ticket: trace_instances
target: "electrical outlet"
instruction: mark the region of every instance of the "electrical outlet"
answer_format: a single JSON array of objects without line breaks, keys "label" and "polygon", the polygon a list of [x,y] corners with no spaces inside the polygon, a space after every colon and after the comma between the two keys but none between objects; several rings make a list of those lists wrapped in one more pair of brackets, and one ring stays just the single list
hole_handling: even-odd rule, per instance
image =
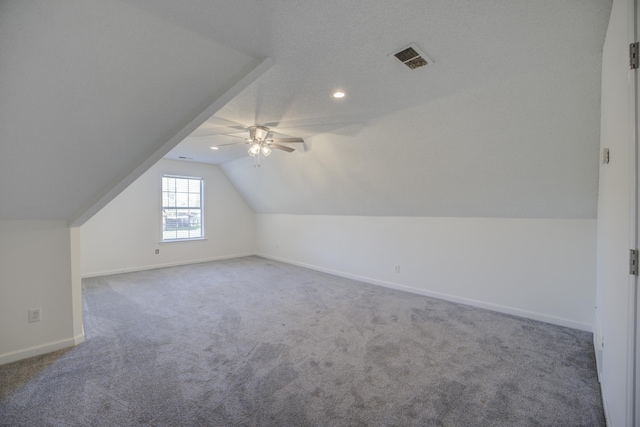
[{"label": "electrical outlet", "polygon": [[155,249],[155,254],[159,254],[159,249]]},{"label": "electrical outlet", "polygon": [[35,309],[30,309],[28,310],[29,318],[29,323],[38,322],[41,320],[41,309],[39,308],[33,308]]},{"label": "electrical outlet", "polygon": [[396,273],[400,273],[400,265],[395,265],[395,271]]}]

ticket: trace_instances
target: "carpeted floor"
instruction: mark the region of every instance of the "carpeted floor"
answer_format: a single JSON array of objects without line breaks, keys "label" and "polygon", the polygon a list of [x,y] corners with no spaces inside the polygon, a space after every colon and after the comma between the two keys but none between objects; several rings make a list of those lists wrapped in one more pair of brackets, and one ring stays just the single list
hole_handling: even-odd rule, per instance
[{"label": "carpeted floor", "polygon": [[0,366],[0,426],[118,426],[141,425],[170,426],[524,426],[603,426],[604,420],[591,336],[584,332],[374,286],[256,257],[238,259],[117,275],[83,280],[86,341],[75,348]]}]

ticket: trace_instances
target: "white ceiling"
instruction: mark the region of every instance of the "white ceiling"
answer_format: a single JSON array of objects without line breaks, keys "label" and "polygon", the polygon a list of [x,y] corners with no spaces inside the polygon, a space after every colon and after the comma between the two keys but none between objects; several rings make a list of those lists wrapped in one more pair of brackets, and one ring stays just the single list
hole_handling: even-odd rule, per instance
[{"label": "white ceiling", "polygon": [[[304,137],[307,143],[294,153],[275,152],[255,168],[243,145],[212,151],[208,146],[236,141],[229,137],[189,137],[166,156],[219,164],[256,212],[315,214],[534,217],[596,217],[601,53],[611,5],[611,0],[452,0],[250,1],[215,1],[125,0],[106,3],[95,0],[60,4],[9,2],[0,3],[0,100],[0,196],[0,218],[68,218],[108,189],[174,135],[195,115],[264,57],[272,58],[274,65],[225,104],[194,135],[235,132],[228,124],[266,124],[286,135]],[[413,42],[436,62],[412,72],[387,54]],[[338,102],[329,95],[339,87],[348,95]],[[36,197],[24,197],[24,188],[37,189]],[[10,184],[27,170],[20,187]]]},{"label": "white ceiling", "polygon": [[[368,1],[270,2],[259,27],[267,36],[255,45],[238,33],[238,48],[273,56],[275,65],[167,156],[219,164],[257,213],[377,215],[540,217],[595,218],[597,199],[601,54],[611,4],[608,0],[574,1]],[[255,169],[244,144],[212,151],[207,147],[237,140],[209,133],[238,132],[224,126],[226,120],[246,125],[267,124],[287,135],[306,137],[304,151],[290,154],[276,152]],[[435,62],[425,68],[410,71],[388,54],[414,42]],[[348,93],[344,100],[334,100],[329,95],[338,87]]]},{"label": "white ceiling", "polygon": [[181,131],[202,111],[220,97],[259,62],[253,57],[119,1],[84,0],[56,2],[55,1],[0,1],[0,219],[47,219],[70,220],[79,215]]}]

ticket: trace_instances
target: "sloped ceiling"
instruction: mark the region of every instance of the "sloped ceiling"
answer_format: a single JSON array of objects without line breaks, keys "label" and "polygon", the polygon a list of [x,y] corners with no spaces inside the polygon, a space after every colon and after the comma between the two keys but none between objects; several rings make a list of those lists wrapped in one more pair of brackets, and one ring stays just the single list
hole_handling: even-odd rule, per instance
[{"label": "sloped ceiling", "polygon": [[[273,55],[275,66],[216,113],[214,117],[169,154],[170,158],[184,157],[219,164],[256,212],[303,214],[595,218],[597,198],[601,55],[611,4],[609,0],[511,1],[411,1],[391,2],[381,1],[270,2],[259,27],[266,34],[256,45]],[[286,135],[305,137],[306,144],[293,153],[275,152],[256,167],[242,144],[211,151],[208,146],[236,141],[219,133],[239,132],[224,124],[266,124]],[[412,41],[436,62],[422,69],[410,71],[387,55]],[[329,96],[335,88],[344,89],[348,96],[338,102]]]},{"label": "sloped ceiling", "polygon": [[[0,219],[83,219],[153,160],[191,132],[167,157],[219,164],[256,212],[315,214],[533,217],[596,217],[601,52],[612,1],[608,0],[452,0],[257,1],[151,0],[28,2],[16,0],[0,2]],[[293,153],[275,152],[255,167],[243,144],[213,151],[208,146],[232,141],[232,137],[206,135],[231,132],[231,125],[267,124],[285,135],[305,137],[306,143]],[[413,42],[436,62],[411,72],[387,54]],[[197,130],[198,120],[207,110],[216,115]],[[348,94],[338,102],[329,96],[338,87]],[[265,56],[274,62],[271,68],[258,65]]]},{"label": "sloped ceiling", "polygon": [[[262,159],[258,168],[248,156],[221,165],[224,172],[250,202],[256,212],[305,214],[460,217],[567,218],[595,218],[597,199],[599,121],[598,92],[584,94],[585,88],[599,85],[597,73],[587,73],[578,78],[565,70],[552,67],[545,71],[526,74],[502,83],[459,94],[385,115],[374,120],[310,138],[306,152],[276,153]],[[623,152],[617,161],[627,161]]]},{"label": "sloped ceiling", "polygon": [[0,219],[48,219],[71,220],[117,184],[180,132],[204,110],[222,96],[259,63],[259,59],[120,1],[83,0],[79,1],[4,1],[0,3],[0,171]]}]

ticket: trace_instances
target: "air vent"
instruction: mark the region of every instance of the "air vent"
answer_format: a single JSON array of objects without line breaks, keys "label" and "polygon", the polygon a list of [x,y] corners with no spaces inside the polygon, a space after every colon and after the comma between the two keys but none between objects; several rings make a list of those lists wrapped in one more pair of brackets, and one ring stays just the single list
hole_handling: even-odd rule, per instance
[{"label": "air vent", "polygon": [[410,45],[388,55],[392,55],[395,57],[405,65],[412,70],[418,68],[425,66],[434,61],[429,58],[416,47],[415,44],[410,44]]},{"label": "air vent", "polygon": [[404,63],[416,57],[420,56],[417,52],[413,47],[409,47],[395,54],[394,55],[394,56]]}]

